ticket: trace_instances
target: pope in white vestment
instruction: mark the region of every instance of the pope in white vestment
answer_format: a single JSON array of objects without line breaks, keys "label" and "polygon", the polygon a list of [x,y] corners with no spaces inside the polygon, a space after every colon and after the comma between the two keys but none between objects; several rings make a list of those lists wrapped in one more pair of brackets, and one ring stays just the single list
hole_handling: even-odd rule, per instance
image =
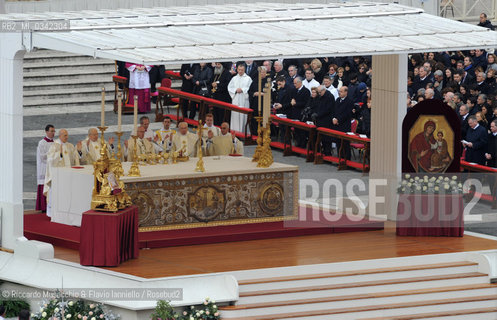
[{"label": "pope in white vestment", "polygon": [[179,132],[173,136],[172,143],[172,147],[171,151],[173,152],[183,150],[182,156],[196,157],[197,153],[198,141],[198,136],[195,134],[188,131],[188,126],[186,122],[182,122],[178,124]]},{"label": "pope in white vestment", "polygon": [[[232,104],[245,108],[250,108],[249,99],[249,95],[248,93],[252,80],[245,72],[245,65],[239,65],[237,69],[238,74],[231,79],[228,86],[228,91],[232,99]],[[245,125],[247,121],[247,114],[243,114],[238,112],[231,111],[231,128],[236,131],[240,132],[244,132]]]},{"label": "pope in white vestment", "polygon": [[52,179],[52,172],[54,167],[63,167],[80,166],[81,150],[82,146],[80,141],[77,147],[68,142],[68,131],[62,128],[59,132],[59,137],[50,147],[47,157],[47,167],[44,184],[44,195],[48,197],[47,214],[50,218],[51,214],[51,205],[50,203],[51,199],[50,195]]},{"label": "pope in white vestment", "polygon": [[43,139],[39,141],[37,148],[37,184],[38,186],[37,191],[36,206],[36,210],[46,211],[46,198],[43,192],[44,185],[46,172],[47,162],[47,156],[50,148],[53,143],[53,139],[55,134],[55,128],[51,125],[47,125],[45,129],[46,135]]}]

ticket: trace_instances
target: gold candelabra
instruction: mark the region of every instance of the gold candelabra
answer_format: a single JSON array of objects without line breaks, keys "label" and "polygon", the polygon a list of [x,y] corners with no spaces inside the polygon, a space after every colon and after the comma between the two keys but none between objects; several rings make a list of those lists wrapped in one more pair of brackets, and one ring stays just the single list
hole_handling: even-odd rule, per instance
[{"label": "gold candelabra", "polygon": [[267,123],[265,127],[261,127],[262,134],[259,134],[258,139],[259,141],[259,137],[262,136],[262,145],[260,149],[260,154],[257,163],[257,167],[267,168],[272,165],[274,161],[270,145],[271,141],[270,133],[271,134],[270,126],[271,124],[271,119],[269,118]]},{"label": "gold candelabra", "polygon": [[133,162],[128,173],[128,176],[133,177],[140,177],[141,175],[138,163],[137,146],[137,135],[132,135],[134,145],[133,152]]},{"label": "gold candelabra", "polygon": [[123,157],[122,159],[121,144],[121,138],[123,134],[123,132],[121,131],[117,132],[115,132],[115,133],[118,138],[117,149],[117,153],[115,154],[115,158],[120,161],[122,161]]},{"label": "gold candelabra", "polygon": [[202,145],[202,132],[204,129],[202,126],[202,120],[199,120],[198,131],[198,141],[197,152],[199,160],[198,161],[196,165],[195,171],[200,172],[205,172],[204,164],[203,160]]},{"label": "gold candelabra", "polygon": [[132,204],[129,195],[127,195],[124,189],[124,183],[120,179],[123,173],[122,165],[119,159],[115,158],[109,159],[107,147],[104,136],[104,132],[109,127],[101,126],[97,128],[101,131],[101,137],[100,142],[101,144],[100,157],[94,164],[94,185],[92,195],[91,208],[94,210],[115,212],[120,209],[123,209]]},{"label": "gold candelabra", "polygon": [[262,134],[262,121],[263,117],[261,116],[260,116],[255,117],[255,118],[258,124],[257,137],[257,146],[254,153],[253,157],[252,162],[257,162],[259,159],[261,154],[263,137]]}]

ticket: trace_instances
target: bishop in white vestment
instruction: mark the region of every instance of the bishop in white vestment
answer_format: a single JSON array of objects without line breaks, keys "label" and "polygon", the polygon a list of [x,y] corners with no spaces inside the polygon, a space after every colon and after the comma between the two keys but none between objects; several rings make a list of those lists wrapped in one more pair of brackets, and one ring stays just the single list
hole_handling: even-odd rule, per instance
[{"label": "bishop in white vestment", "polygon": [[64,167],[79,166],[80,162],[82,143],[78,143],[77,147],[68,142],[68,132],[64,129],[59,129],[59,138],[55,142],[51,144],[47,157],[47,165],[44,186],[44,195],[48,197],[47,211],[47,215],[51,217],[51,203],[50,205],[51,198],[50,196],[52,180],[52,173],[55,167]]},{"label": "bishop in white vestment", "polygon": [[[250,108],[249,97],[248,93],[252,80],[245,72],[245,66],[241,64],[237,69],[237,75],[232,78],[228,86],[228,91],[232,99],[232,104],[236,105],[243,108]],[[247,121],[247,115],[237,112],[231,111],[231,128],[236,131],[243,132]]]},{"label": "bishop in white vestment", "polygon": [[37,148],[37,188],[36,209],[45,212],[47,206],[46,201],[46,197],[43,193],[46,172],[47,162],[47,156],[50,148],[53,143],[53,139],[55,134],[55,129],[53,125],[46,125],[45,130],[46,136],[41,140],[39,142]]}]

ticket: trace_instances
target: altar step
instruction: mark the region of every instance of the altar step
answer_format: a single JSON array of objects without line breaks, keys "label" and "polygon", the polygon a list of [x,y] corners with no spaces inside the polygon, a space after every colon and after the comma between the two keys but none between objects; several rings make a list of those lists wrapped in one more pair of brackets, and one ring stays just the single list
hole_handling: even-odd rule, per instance
[{"label": "altar step", "polygon": [[[383,221],[372,221],[366,218],[358,221],[350,220],[345,214],[335,221],[326,221],[322,219],[325,215],[320,210],[321,221],[302,222],[297,220],[248,223],[243,223],[228,225],[200,226],[193,228],[156,231],[139,231],[139,248],[158,248],[176,246],[202,244],[277,238],[323,234],[383,230]],[[24,214],[24,236],[31,240],[37,240],[51,243],[55,245],[79,250],[80,228],[51,222],[45,214]],[[301,206],[299,210],[304,210],[308,217],[313,207]]]},{"label": "altar step", "polygon": [[491,284],[488,275],[478,271],[478,263],[465,261],[448,262],[429,264],[412,264],[389,266],[381,268],[323,273],[315,273],[280,276],[239,280],[239,299],[235,305],[220,307],[222,319],[251,320],[300,319],[361,319],[365,320],[400,319],[497,319],[497,284]]}]

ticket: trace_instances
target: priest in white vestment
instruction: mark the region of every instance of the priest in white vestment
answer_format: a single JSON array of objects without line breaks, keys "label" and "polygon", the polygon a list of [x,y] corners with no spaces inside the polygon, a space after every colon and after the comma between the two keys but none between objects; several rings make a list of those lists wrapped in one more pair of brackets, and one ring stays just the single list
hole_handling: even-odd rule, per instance
[{"label": "priest in white vestment", "polygon": [[154,137],[154,141],[159,147],[160,148],[156,148],[156,151],[168,152],[171,150],[172,144],[172,139],[174,135],[176,132],[175,130],[171,129],[171,124],[172,122],[170,117],[166,116],[163,119],[163,128],[155,131]]},{"label": "priest in white vestment", "polygon": [[221,132],[220,128],[214,126],[214,118],[213,114],[210,113],[206,114],[205,119],[204,129],[202,132],[202,137],[204,141],[208,138],[208,133],[211,132],[213,133],[213,136],[218,136],[222,133]]},{"label": "priest in white vestment", "polygon": [[215,136],[210,132],[207,141],[207,152],[206,152],[208,156],[217,156],[235,154],[243,155],[244,151],[243,148],[243,143],[236,138],[234,132],[230,132],[229,125],[227,122],[221,123],[221,133],[219,136]]},{"label": "priest in white vestment", "polygon": [[47,156],[50,148],[53,143],[53,139],[55,135],[55,130],[54,126],[49,124],[45,127],[45,131],[46,135],[43,139],[39,141],[37,148],[37,188],[36,209],[45,212],[47,207],[46,201],[46,197],[43,193],[45,178],[47,162]]},{"label": "priest in white vestment", "polygon": [[50,191],[51,193],[52,176],[54,168],[59,167],[64,167],[79,166],[80,162],[82,145],[81,140],[76,147],[72,144],[68,142],[68,133],[66,129],[59,129],[59,137],[50,147],[47,157],[47,165],[44,186],[44,194],[48,197],[47,211],[47,215],[51,217],[51,206],[50,202],[51,200]]},{"label": "priest in white vestment", "polygon": [[174,152],[178,151],[182,154],[180,156],[196,157],[197,153],[198,141],[198,136],[195,134],[188,131],[188,124],[185,122],[180,122],[178,125],[179,132],[173,136],[172,143],[172,151]]},{"label": "priest in white vestment", "polygon": [[[232,78],[228,86],[228,91],[232,99],[232,104],[236,105],[240,107],[250,109],[249,96],[248,91],[249,91],[252,80],[245,72],[245,66],[241,63],[237,68],[237,75]],[[245,125],[247,121],[247,114],[243,114],[238,112],[231,111],[231,129],[240,132],[244,132]]]},{"label": "priest in white vestment", "polygon": [[137,133],[136,146],[135,141],[132,137],[131,139],[125,141],[125,156],[128,162],[132,162],[135,150],[136,150],[136,156],[139,156],[143,154],[156,154],[155,149],[153,143],[144,137],[145,133],[145,128],[141,126],[137,128]]},{"label": "priest in white vestment", "polygon": [[[101,153],[101,142],[99,138],[98,132],[96,128],[90,128],[88,131],[88,136],[82,143],[82,152],[81,163],[87,165],[91,165],[98,160],[101,156],[100,151]],[[109,140],[109,143],[107,147],[107,154],[110,158],[110,152],[113,145],[114,139],[112,136]]]}]

